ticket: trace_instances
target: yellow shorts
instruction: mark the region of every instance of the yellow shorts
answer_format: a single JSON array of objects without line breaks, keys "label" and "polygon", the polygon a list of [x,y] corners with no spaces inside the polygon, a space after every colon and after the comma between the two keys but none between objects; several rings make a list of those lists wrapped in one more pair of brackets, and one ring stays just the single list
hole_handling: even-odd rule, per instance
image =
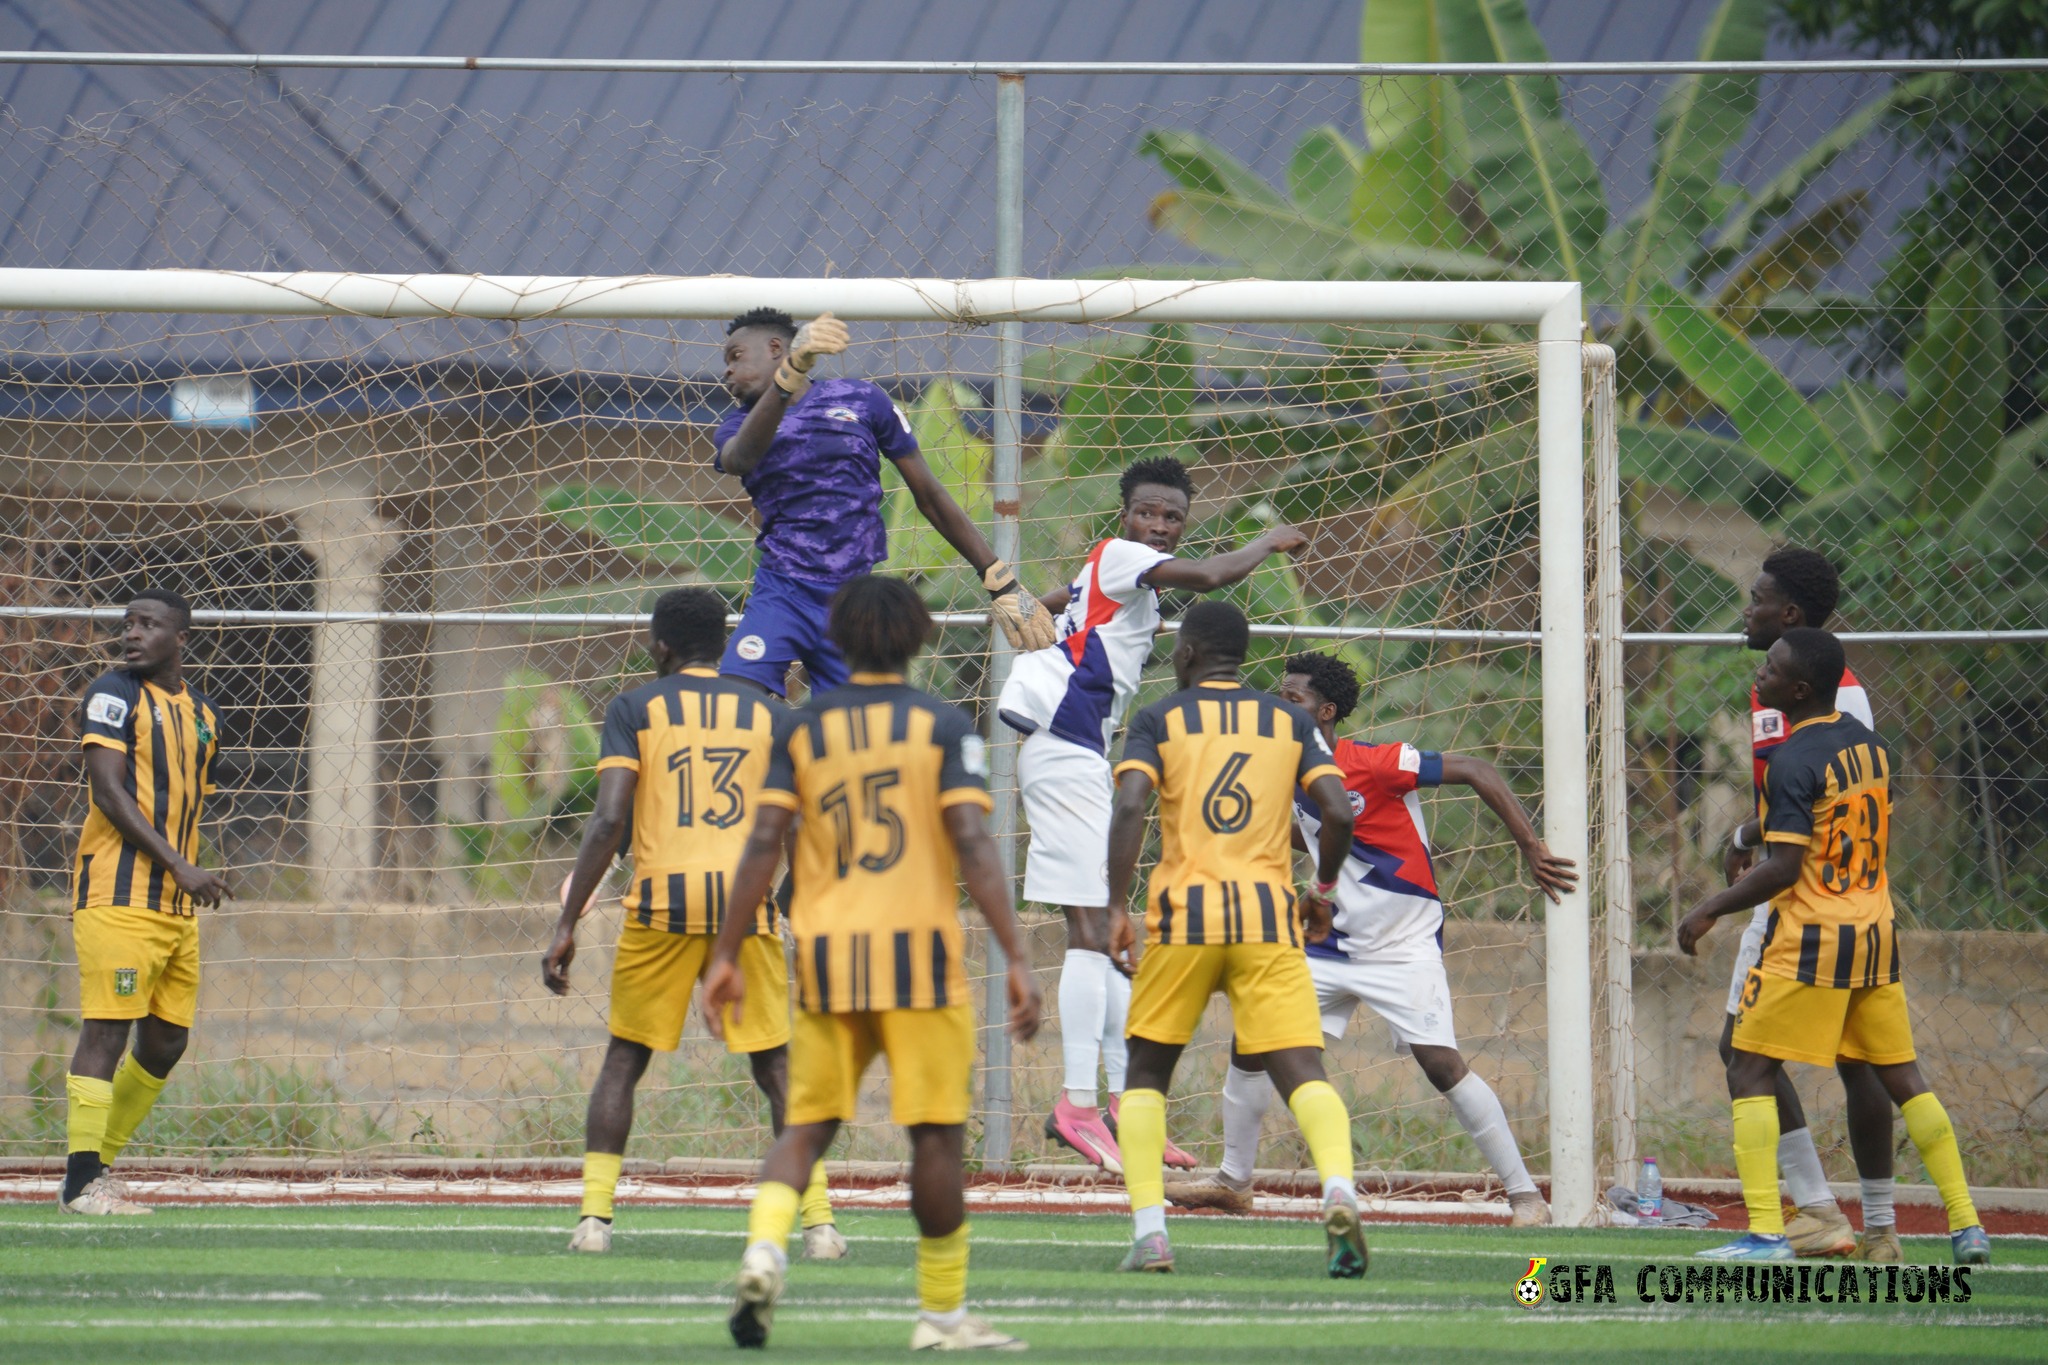
[{"label": "yellow shorts", "polygon": [[142,908],[97,906],[76,910],[72,920],[81,981],[81,1018],[131,1021],[150,1015],[189,1029],[194,1022],[200,975],[199,937],[196,917],[168,915]]},{"label": "yellow shorts", "polygon": [[1832,1066],[1839,1058],[1887,1066],[1916,1059],[1903,983],[1845,989],[1807,984],[1751,970],[1745,979],[1731,1040],[1736,1050],[1819,1066]]},{"label": "yellow shorts", "polygon": [[1316,991],[1302,948],[1282,943],[1243,943],[1224,945],[1153,945],[1144,949],[1131,991],[1126,1036],[1182,1046],[1192,1038],[1211,995],[1221,989],[1229,1000],[1239,1050],[1250,1055],[1297,1047],[1322,1048],[1324,1038]]},{"label": "yellow shorts", "polygon": [[[679,1045],[695,986],[706,968],[716,936],[705,934],[677,934],[627,921],[621,934],[614,959],[608,1027],[612,1035],[660,1051],[672,1051]],[[739,1023],[726,1012],[726,1047],[731,1054],[754,1053],[784,1045],[790,1040],[788,971],[780,937],[753,934],[743,941],[738,957],[746,989]]]},{"label": "yellow shorts", "polygon": [[968,1004],[928,1009],[899,1009],[832,1014],[799,1009],[791,1051],[786,1119],[789,1124],[854,1121],[861,1077],[878,1052],[888,1058],[892,1121],[899,1126],[965,1123],[971,1107],[972,1077],[976,1053],[974,1012]]}]

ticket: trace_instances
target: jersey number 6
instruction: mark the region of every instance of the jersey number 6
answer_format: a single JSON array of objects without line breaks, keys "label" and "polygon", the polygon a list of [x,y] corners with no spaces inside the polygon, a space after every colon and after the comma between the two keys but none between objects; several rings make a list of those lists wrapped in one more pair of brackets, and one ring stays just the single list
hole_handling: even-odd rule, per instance
[{"label": "jersey number 6", "polygon": [[1203,819],[1211,831],[1223,835],[1238,833],[1249,824],[1253,813],[1253,794],[1240,782],[1241,774],[1251,758],[1249,753],[1235,752],[1230,755],[1203,798],[1202,807]]}]

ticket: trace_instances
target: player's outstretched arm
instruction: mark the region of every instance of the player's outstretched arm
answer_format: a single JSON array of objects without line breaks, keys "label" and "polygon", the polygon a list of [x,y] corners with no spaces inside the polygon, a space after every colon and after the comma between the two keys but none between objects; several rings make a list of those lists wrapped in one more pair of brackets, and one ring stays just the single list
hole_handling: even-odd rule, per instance
[{"label": "player's outstretched arm", "polygon": [[210,908],[234,896],[223,873],[200,867],[184,858],[141,812],[134,796],[126,790],[126,753],[104,745],[94,744],[85,748],[84,755],[92,801],[125,840],[148,854],[159,866],[169,870],[178,888],[200,905]]},{"label": "player's outstretched arm", "polygon": [[946,808],[942,817],[958,858],[962,880],[1007,960],[1008,1031],[1020,1041],[1029,1041],[1039,1030],[1043,1011],[1042,995],[1031,965],[1029,949],[1016,918],[1008,880],[979,805],[961,802]]},{"label": "player's outstretched arm", "polygon": [[796,816],[786,806],[761,803],[730,887],[725,918],[705,970],[702,1005],[705,1020],[714,1037],[724,1040],[724,1009],[730,1005],[735,1022],[743,1016],[744,979],[737,962],[738,952],[754,930],[759,908],[767,896],[780,859],[785,837]]},{"label": "player's outstretched arm", "polygon": [[1294,526],[1284,524],[1271,528],[1237,549],[1203,559],[1169,559],[1154,566],[1142,580],[1155,589],[1176,589],[1198,592],[1209,592],[1237,583],[1250,575],[1266,558],[1275,553],[1294,554],[1308,545],[1308,537]]},{"label": "player's outstretched arm", "polygon": [[733,435],[719,450],[719,464],[725,472],[739,477],[752,471],[770,446],[788,406],[804,395],[810,384],[810,371],[819,355],[844,353],[850,341],[845,325],[828,312],[799,328],[796,337],[785,346],[779,336],[770,339],[770,355],[779,362],[773,378]]},{"label": "player's outstretched arm", "polygon": [[576,952],[574,925],[589,911],[630,820],[638,781],[637,771],[623,766],[602,769],[593,811],[588,821],[575,864],[562,888],[560,918],[542,964],[544,983],[551,992],[562,996],[569,990],[569,970]]},{"label": "player's outstretched arm", "polygon": [[1577,886],[1578,874],[1575,862],[1552,853],[1538,834],[1528,814],[1496,768],[1483,759],[1447,753],[1443,755],[1443,785],[1463,785],[1471,788],[1481,800],[1506,826],[1540,890],[1554,903]]},{"label": "player's outstretched arm", "polygon": [[1678,926],[1678,940],[1681,951],[1696,956],[1698,944],[1719,918],[1763,904],[1791,887],[1798,881],[1807,850],[1806,843],[1775,841],[1768,845],[1768,855],[1732,885],[1714,894],[1687,914]]},{"label": "player's outstretched arm", "polygon": [[1130,911],[1130,896],[1143,846],[1148,800],[1154,785],[1150,776],[1142,770],[1128,769],[1119,774],[1108,837],[1108,874],[1111,939],[1109,956],[1116,969],[1129,977],[1136,974],[1140,947]]},{"label": "player's outstretched arm", "polygon": [[892,457],[892,461],[910,492],[921,515],[980,576],[991,597],[991,618],[1013,647],[1023,650],[1041,649],[1055,643],[1056,635],[1051,613],[1040,600],[1023,590],[1012,567],[998,558],[983,534],[917,452]]}]

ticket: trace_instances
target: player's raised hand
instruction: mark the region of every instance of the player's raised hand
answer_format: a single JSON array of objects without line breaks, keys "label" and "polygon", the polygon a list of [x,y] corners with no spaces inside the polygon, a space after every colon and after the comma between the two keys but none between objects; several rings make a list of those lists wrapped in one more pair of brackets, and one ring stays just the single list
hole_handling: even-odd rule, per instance
[{"label": "player's raised hand", "polygon": [[1575,862],[1552,853],[1540,839],[1521,849],[1525,862],[1538,886],[1552,903],[1560,903],[1562,895],[1576,889],[1578,882],[1577,866]]},{"label": "player's raised hand", "polygon": [[1295,554],[1308,546],[1310,539],[1307,534],[1291,524],[1282,524],[1271,528],[1263,534],[1271,552]]},{"label": "player's raised hand", "polygon": [[701,998],[701,1006],[707,1026],[713,1037],[723,1041],[726,1036],[725,1010],[729,1007],[734,1025],[742,1021],[746,982],[735,960],[723,957],[714,957],[705,974]]},{"label": "player's raised hand", "polygon": [[1022,1043],[1036,1036],[1042,1022],[1043,1008],[1042,993],[1034,973],[1025,961],[1011,960],[1007,972],[1007,991],[1009,1007],[1007,1026],[1009,1034]]},{"label": "player's raised hand", "polygon": [[1001,629],[1011,647],[1024,652],[1048,647],[1056,642],[1057,637],[1052,615],[1036,597],[1022,591],[1014,569],[999,558],[984,571],[984,587],[991,593],[990,620]]},{"label": "player's raised hand", "polygon": [[802,398],[810,383],[810,371],[819,355],[843,353],[851,340],[845,325],[828,312],[799,328],[785,358],[777,368],[772,382],[792,401]]}]

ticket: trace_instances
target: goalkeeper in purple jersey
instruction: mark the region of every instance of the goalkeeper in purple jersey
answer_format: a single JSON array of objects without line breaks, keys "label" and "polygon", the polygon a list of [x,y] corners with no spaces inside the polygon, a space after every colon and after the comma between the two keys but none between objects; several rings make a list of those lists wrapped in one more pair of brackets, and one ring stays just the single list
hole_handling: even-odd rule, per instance
[{"label": "goalkeeper in purple jersey", "polygon": [[844,352],[849,342],[846,327],[828,313],[799,328],[787,313],[760,307],[731,320],[724,345],[724,385],[740,405],[717,428],[715,469],[739,477],[759,514],[758,559],[752,593],[720,663],[720,673],[748,680],[780,697],[790,663],[802,662],[814,695],[842,686],[848,679],[847,666],[825,630],[830,600],[840,584],[869,572],[888,557],[880,471],[883,456],[895,466],[925,519],[973,566],[991,595],[991,618],[1018,650],[1039,649],[1055,642],[1051,616],[997,557],[980,531],[928,468],[904,414],[878,385],[855,378],[811,379],[816,357]]}]

